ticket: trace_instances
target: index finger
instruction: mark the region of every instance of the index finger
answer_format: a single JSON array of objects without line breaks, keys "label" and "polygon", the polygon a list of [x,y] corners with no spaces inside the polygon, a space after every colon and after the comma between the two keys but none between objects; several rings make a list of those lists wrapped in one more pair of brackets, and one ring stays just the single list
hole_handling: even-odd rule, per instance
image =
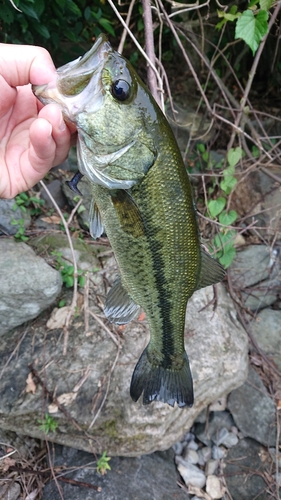
[{"label": "index finger", "polygon": [[48,83],[56,76],[56,70],[49,52],[45,48],[28,45],[6,44],[1,43],[0,46],[0,73],[1,75],[11,87],[22,86],[30,83],[37,85]]}]

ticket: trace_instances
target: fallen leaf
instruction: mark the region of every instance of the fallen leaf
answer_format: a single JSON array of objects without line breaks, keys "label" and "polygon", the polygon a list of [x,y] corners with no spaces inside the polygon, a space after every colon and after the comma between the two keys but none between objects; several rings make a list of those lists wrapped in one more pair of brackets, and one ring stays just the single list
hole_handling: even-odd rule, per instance
[{"label": "fallen leaf", "polygon": [[56,215],[51,215],[53,216],[42,217],[41,220],[50,224],[60,224],[61,220],[61,218],[60,217]]},{"label": "fallen leaf", "polygon": [[59,308],[55,308],[52,312],[50,317],[46,325],[49,330],[60,328],[63,328],[65,324],[67,316],[69,312],[70,308],[70,306],[64,306],[66,307]]},{"label": "fallen leaf", "polygon": [[26,387],[25,392],[27,393],[32,392],[30,393],[35,394],[37,388],[35,383],[34,382],[31,372],[30,372],[26,380]]},{"label": "fallen leaf", "polygon": [[[71,392],[69,393],[65,393],[57,397],[57,401],[61,404],[65,406],[67,406],[71,404],[76,398],[77,396],[77,392]],[[56,403],[53,403],[48,406],[48,410],[51,415],[51,413],[55,413],[58,411],[58,407]]]},{"label": "fallen leaf", "polygon": [[212,499],[209,494],[198,487],[197,487],[190,485],[188,487],[188,493],[192,494],[190,495],[195,495],[199,498],[202,498],[206,500],[212,500]]},{"label": "fallen leaf", "polygon": [[11,466],[15,466],[16,462],[15,460],[9,457],[7,457],[2,460],[4,461],[1,461],[1,471],[3,472],[7,472]]},{"label": "fallen leaf", "polygon": [[277,403],[277,410],[281,410],[281,399],[279,399]]}]

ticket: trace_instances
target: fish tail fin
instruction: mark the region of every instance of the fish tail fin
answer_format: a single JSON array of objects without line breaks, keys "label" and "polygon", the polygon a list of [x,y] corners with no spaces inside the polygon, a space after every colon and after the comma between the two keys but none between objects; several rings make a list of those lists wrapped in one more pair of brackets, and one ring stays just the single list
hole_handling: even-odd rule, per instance
[{"label": "fish tail fin", "polygon": [[172,407],[176,402],[179,407],[192,406],[194,401],[193,394],[193,383],[187,355],[185,351],[183,353],[183,360],[182,365],[179,370],[153,365],[149,360],[147,347],[143,352],[136,366],[132,377],[130,389],[130,394],[133,400],[137,401],[143,392],[143,405],[148,404],[155,400],[167,403]]}]

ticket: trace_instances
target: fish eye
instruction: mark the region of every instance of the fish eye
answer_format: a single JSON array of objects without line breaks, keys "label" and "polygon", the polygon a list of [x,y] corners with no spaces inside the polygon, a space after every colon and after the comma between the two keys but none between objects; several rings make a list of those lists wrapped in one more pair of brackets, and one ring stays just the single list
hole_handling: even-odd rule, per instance
[{"label": "fish eye", "polygon": [[120,101],[124,101],[129,97],[130,93],[130,86],[128,82],[120,79],[121,80],[116,80],[112,85],[112,93],[115,98]]}]

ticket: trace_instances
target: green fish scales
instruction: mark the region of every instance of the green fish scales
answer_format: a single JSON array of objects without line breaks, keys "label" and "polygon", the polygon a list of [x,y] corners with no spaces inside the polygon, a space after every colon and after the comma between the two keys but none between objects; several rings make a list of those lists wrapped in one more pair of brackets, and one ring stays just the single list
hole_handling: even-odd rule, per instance
[{"label": "green fish scales", "polygon": [[[90,220],[91,234],[96,237],[101,234],[104,228],[111,243],[120,271],[120,277],[116,280],[107,297],[104,312],[108,319],[117,324],[126,324],[138,315],[140,305],[145,312],[150,328],[150,341],[137,363],[132,378],[130,392],[134,402],[143,394],[144,405],[156,400],[181,407],[193,405],[193,384],[188,360],[184,345],[184,328],[187,302],[196,289],[218,282],[225,274],[221,265],[201,248],[191,187],[177,143],[166,119],[129,63],[112,48],[103,34],[91,50],[84,57],[58,70],[58,81],[53,85],[34,87],[35,94],[43,103],[58,102],[66,118],[76,124],[78,132],[78,158],[80,171],[92,182],[93,198]],[[85,98],[79,95],[85,91],[93,79],[96,91],[90,100],[91,105],[78,106]]]}]

